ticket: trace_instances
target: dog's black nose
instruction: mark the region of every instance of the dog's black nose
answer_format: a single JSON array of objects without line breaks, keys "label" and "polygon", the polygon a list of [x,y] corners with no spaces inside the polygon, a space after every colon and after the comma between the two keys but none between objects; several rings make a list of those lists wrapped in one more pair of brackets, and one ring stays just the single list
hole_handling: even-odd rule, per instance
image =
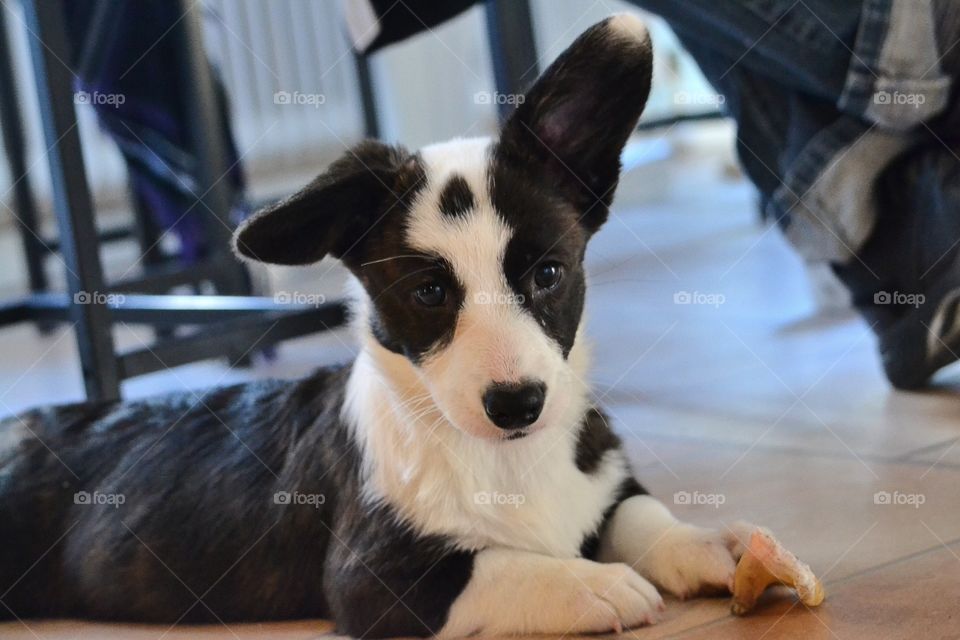
[{"label": "dog's black nose", "polygon": [[483,397],[483,403],[487,415],[496,426],[507,430],[523,428],[535,422],[539,416],[543,407],[546,387],[543,382],[526,381],[518,383],[495,383],[488,388]]}]

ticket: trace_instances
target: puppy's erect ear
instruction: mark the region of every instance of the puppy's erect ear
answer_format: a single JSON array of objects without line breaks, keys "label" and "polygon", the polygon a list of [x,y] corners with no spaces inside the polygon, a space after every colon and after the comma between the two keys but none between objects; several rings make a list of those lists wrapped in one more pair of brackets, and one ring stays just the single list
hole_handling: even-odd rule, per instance
[{"label": "puppy's erect ear", "polygon": [[649,94],[652,71],[652,47],[647,30],[641,19],[629,14],[619,14],[596,24],[583,33],[540,77],[504,126],[497,149],[498,161],[533,172],[535,177],[556,189],[576,206],[590,232],[596,230],[606,218],[620,172],[620,155],[642,112]]},{"label": "puppy's erect ear", "polygon": [[243,258],[276,265],[304,265],[318,262],[327,254],[340,258],[359,244],[366,233],[389,208],[395,207],[414,190],[410,180],[416,178],[418,165],[414,157],[401,147],[393,147],[374,141],[364,141],[349,151],[309,184],[293,195],[256,213],[239,226],[233,237],[234,252]]}]

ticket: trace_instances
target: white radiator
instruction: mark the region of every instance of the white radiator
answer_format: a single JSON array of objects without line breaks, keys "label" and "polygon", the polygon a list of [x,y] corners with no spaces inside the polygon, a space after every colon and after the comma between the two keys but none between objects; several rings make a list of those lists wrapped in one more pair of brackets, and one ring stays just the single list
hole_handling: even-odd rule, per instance
[{"label": "white radiator", "polygon": [[338,2],[334,0],[287,0],[283,2],[267,2],[263,0],[205,0],[205,33],[209,52],[220,70],[230,96],[235,138],[245,166],[254,186],[287,177],[297,179],[299,174],[311,174],[362,136],[363,121],[353,55],[345,33]]}]

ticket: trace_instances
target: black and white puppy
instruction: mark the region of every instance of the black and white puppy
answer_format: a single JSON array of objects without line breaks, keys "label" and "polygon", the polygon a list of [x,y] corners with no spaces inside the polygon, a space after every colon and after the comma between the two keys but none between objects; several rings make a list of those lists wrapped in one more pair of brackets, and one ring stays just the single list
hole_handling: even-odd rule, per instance
[{"label": "black and white puppy", "polygon": [[[663,604],[657,588],[680,596],[729,588],[739,550],[735,535],[680,523],[634,479],[616,436],[589,399],[583,323],[585,244],[606,219],[620,171],[619,156],[643,109],[651,79],[651,44],[641,20],[621,14],[591,27],[544,73],[495,139],[455,140],[413,152],[375,142],[361,143],[300,192],[250,219],[236,233],[236,251],[249,260],[301,266],[335,255],[356,276],[361,352],[355,362],[293,382],[259,382],[144,401],[39,408],[0,425],[0,616],[65,616],[163,622],[332,617],[341,632],[361,637],[604,632],[654,622]],[[124,498],[77,501],[78,494]]]}]

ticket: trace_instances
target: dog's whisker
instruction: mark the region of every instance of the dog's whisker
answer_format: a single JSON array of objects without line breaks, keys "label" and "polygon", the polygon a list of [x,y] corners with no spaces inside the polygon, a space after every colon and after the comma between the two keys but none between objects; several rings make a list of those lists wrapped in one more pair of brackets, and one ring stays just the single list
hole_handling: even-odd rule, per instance
[{"label": "dog's whisker", "polygon": [[401,398],[400,402],[394,405],[397,410],[405,410],[412,407],[416,407],[426,401],[431,399],[432,395],[428,391],[408,398]]},{"label": "dog's whisker", "polygon": [[377,264],[397,259],[409,258],[414,259],[418,258],[428,260],[434,260],[436,256],[432,256],[425,254],[402,254],[398,255],[364,262],[359,266],[364,267],[371,265]]},{"label": "dog's whisker", "polygon": [[436,406],[431,405],[421,410],[418,414],[414,415],[409,418],[411,422],[416,422],[420,420],[431,413],[440,411]]}]

